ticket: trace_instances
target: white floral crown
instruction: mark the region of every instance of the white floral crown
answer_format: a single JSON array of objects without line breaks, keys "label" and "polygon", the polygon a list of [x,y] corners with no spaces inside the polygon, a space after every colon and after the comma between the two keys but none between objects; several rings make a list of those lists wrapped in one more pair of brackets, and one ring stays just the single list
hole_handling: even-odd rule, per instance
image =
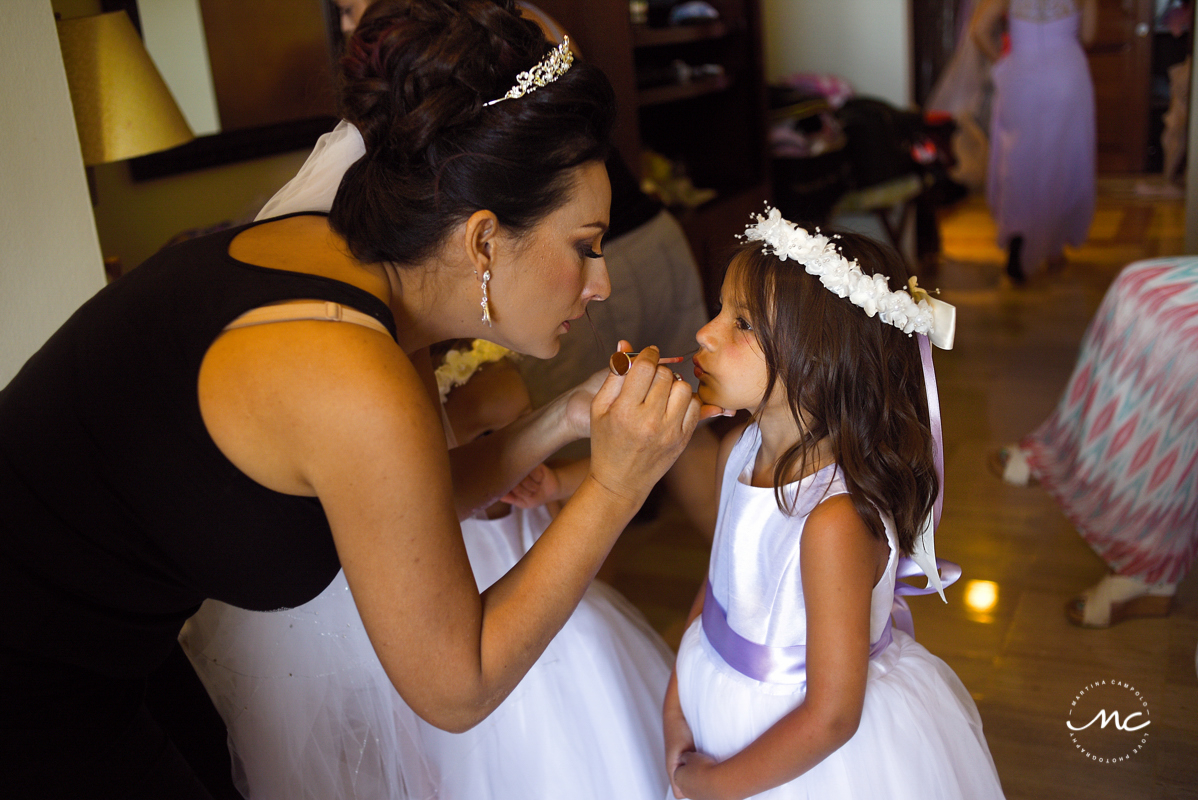
[{"label": "white floral crown", "polygon": [[564,35],[562,43],[555,47],[537,64],[529,70],[521,72],[516,76],[516,83],[504,96],[484,103],[484,107],[493,105],[507,99],[516,99],[554,82],[568,71],[573,64],[574,56],[569,47],[569,37]]},{"label": "white floral crown", "polygon": [[747,226],[742,238],[763,241],[778,258],[784,261],[789,258],[801,263],[806,272],[818,278],[827,289],[863,309],[869,317],[878,316],[881,321],[894,326],[908,334],[916,333],[928,335],[932,342],[942,349],[951,349],[955,333],[955,307],[930,297],[911,277],[908,291],[890,291],[886,275],[865,276],[857,261],[849,261],[837,250],[829,237],[809,231],[783,218],[779,210],[767,205],[767,216],[753,215],[757,221]]},{"label": "white floral crown", "polygon": [[511,350],[483,339],[474,339],[470,350],[451,349],[446,352],[442,364],[435,369],[435,376],[441,401],[443,404],[453,387],[464,385],[482,365],[497,361],[512,353]]}]

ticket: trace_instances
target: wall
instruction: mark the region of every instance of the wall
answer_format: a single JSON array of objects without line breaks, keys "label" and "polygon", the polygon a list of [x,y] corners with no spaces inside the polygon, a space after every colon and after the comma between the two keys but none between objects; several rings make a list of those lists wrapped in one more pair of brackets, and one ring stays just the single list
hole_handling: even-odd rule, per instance
[{"label": "wall", "polygon": [[0,163],[0,386],[6,385],[23,363],[78,306],[103,286],[104,273],[50,0],[5,0],[0,5],[0,73],[6,77],[0,90]]},{"label": "wall", "polygon": [[185,230],[203,228],[227,221],[239,222],[251,219],[279,187],[296,174],[310,151],[306,150],[141,182],[132,181],[127,163],[106,164],[95,168],[97,190],[96,223],[105,256],[118,256],[126,272],[155,252],[173,236]]},{"label": "wall", "polygon": [[[104,256],[118,256],[126,272],[140,263],[178,233],[226,222],[240,222],[253,217],[270,196],[297,172],[307,155],[307,150],[289,153],[142,182],[134,182],[125,162],[100,165],[94,168],[97,202],[95,209],[95,223]],[[65,18],[100,13],[100,0],[51,0],[50,5]],[[170,3],[178,0],[159,0]]]},{"label": "wall", "polygon": [[859,94],[881,98],[901,107],[912,103],[910,12],[910,0],[763,0],[767,80],[773,82],[796,72],[832,73],[847,79]]}]

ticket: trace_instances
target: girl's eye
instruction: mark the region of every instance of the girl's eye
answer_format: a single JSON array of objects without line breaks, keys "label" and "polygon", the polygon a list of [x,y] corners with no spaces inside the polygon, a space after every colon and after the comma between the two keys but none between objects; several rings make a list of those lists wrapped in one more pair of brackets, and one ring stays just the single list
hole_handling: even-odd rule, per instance
[{"label": "girl's eye", "polygon": [[739,330],[746,331],[752,331],[752,325],[742,317],[738,316],[735,321],[735,325]]},{"label": "girl's eye", "polygon": [[600,252],[596,252],[590,243],[585,243],[579,247],[579,253],[583,258],[596,259],[602,258],[603,254]]}]

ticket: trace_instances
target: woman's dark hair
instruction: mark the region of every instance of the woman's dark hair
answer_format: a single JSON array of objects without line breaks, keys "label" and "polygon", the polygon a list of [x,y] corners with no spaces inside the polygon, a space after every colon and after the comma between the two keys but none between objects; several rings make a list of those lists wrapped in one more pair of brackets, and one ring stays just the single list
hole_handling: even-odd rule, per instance
[{"label": "woman's dark hair", "polygon": [[578,60],[555,81],[524,96],[485,106],[515,85],[517,74],[534,66],[553,48],[536,24],[519,16],[511,0],[381,0],[368,8],[348,43],[341,63],[340,96],[343,117],[359,129],[367,151],[344,175],[328,216],[331,227],[345,239],[353,256],[363,262],[417,263],[433,254],[453,227],[479,209],[493,210],[502,225],[520,235],[565,201],[576,166],[605,159],[615,111],[613,90],[601,71]]},{"label": "woman's dark hair", "polygon": [[[845,481],[855,509],[875,536],[886,539],[879,509],[892,516],[901,552],[909,554],[925,517],[931,509],[939,487],[918,341],[828,290],[799,263],[768,254],[760,241],[742,246],[730,265],[730,272],[762,348],[768,371],[766,398],[777,387],[783,388],[789,409],[807,435],[782,455],[773,471],[778,506],[793,514],[795,498],[785,499],[782,487],[815,464],[815,445],[826,438]],[[856,260],[867,275],[880,273],[888,277],[892,289],[907,285],[907,271],[902,257],[892,248],[856,233],[840,232],[833,235],[838,249],[847,260]]]}]

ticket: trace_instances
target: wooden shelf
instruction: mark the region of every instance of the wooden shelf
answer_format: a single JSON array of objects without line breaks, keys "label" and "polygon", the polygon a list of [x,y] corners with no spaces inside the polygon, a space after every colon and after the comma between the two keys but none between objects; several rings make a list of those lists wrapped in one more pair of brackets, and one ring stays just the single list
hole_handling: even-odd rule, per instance
[{"label": "wooden shelf", "polygon": [[720,92],[731,88],[734,82],[730,76],[726,75],[705,77],[685,83],[666,85],[637,91],[637,105],[642,107],[663,104]]},{"label": "wooden shelf", "polygon": [[637,48],[654,47],[717,39],[727,36],[730,32],[728,27],[722,20],[702,23],[655,28],[644,26],[633,26],[633,45]]}]

